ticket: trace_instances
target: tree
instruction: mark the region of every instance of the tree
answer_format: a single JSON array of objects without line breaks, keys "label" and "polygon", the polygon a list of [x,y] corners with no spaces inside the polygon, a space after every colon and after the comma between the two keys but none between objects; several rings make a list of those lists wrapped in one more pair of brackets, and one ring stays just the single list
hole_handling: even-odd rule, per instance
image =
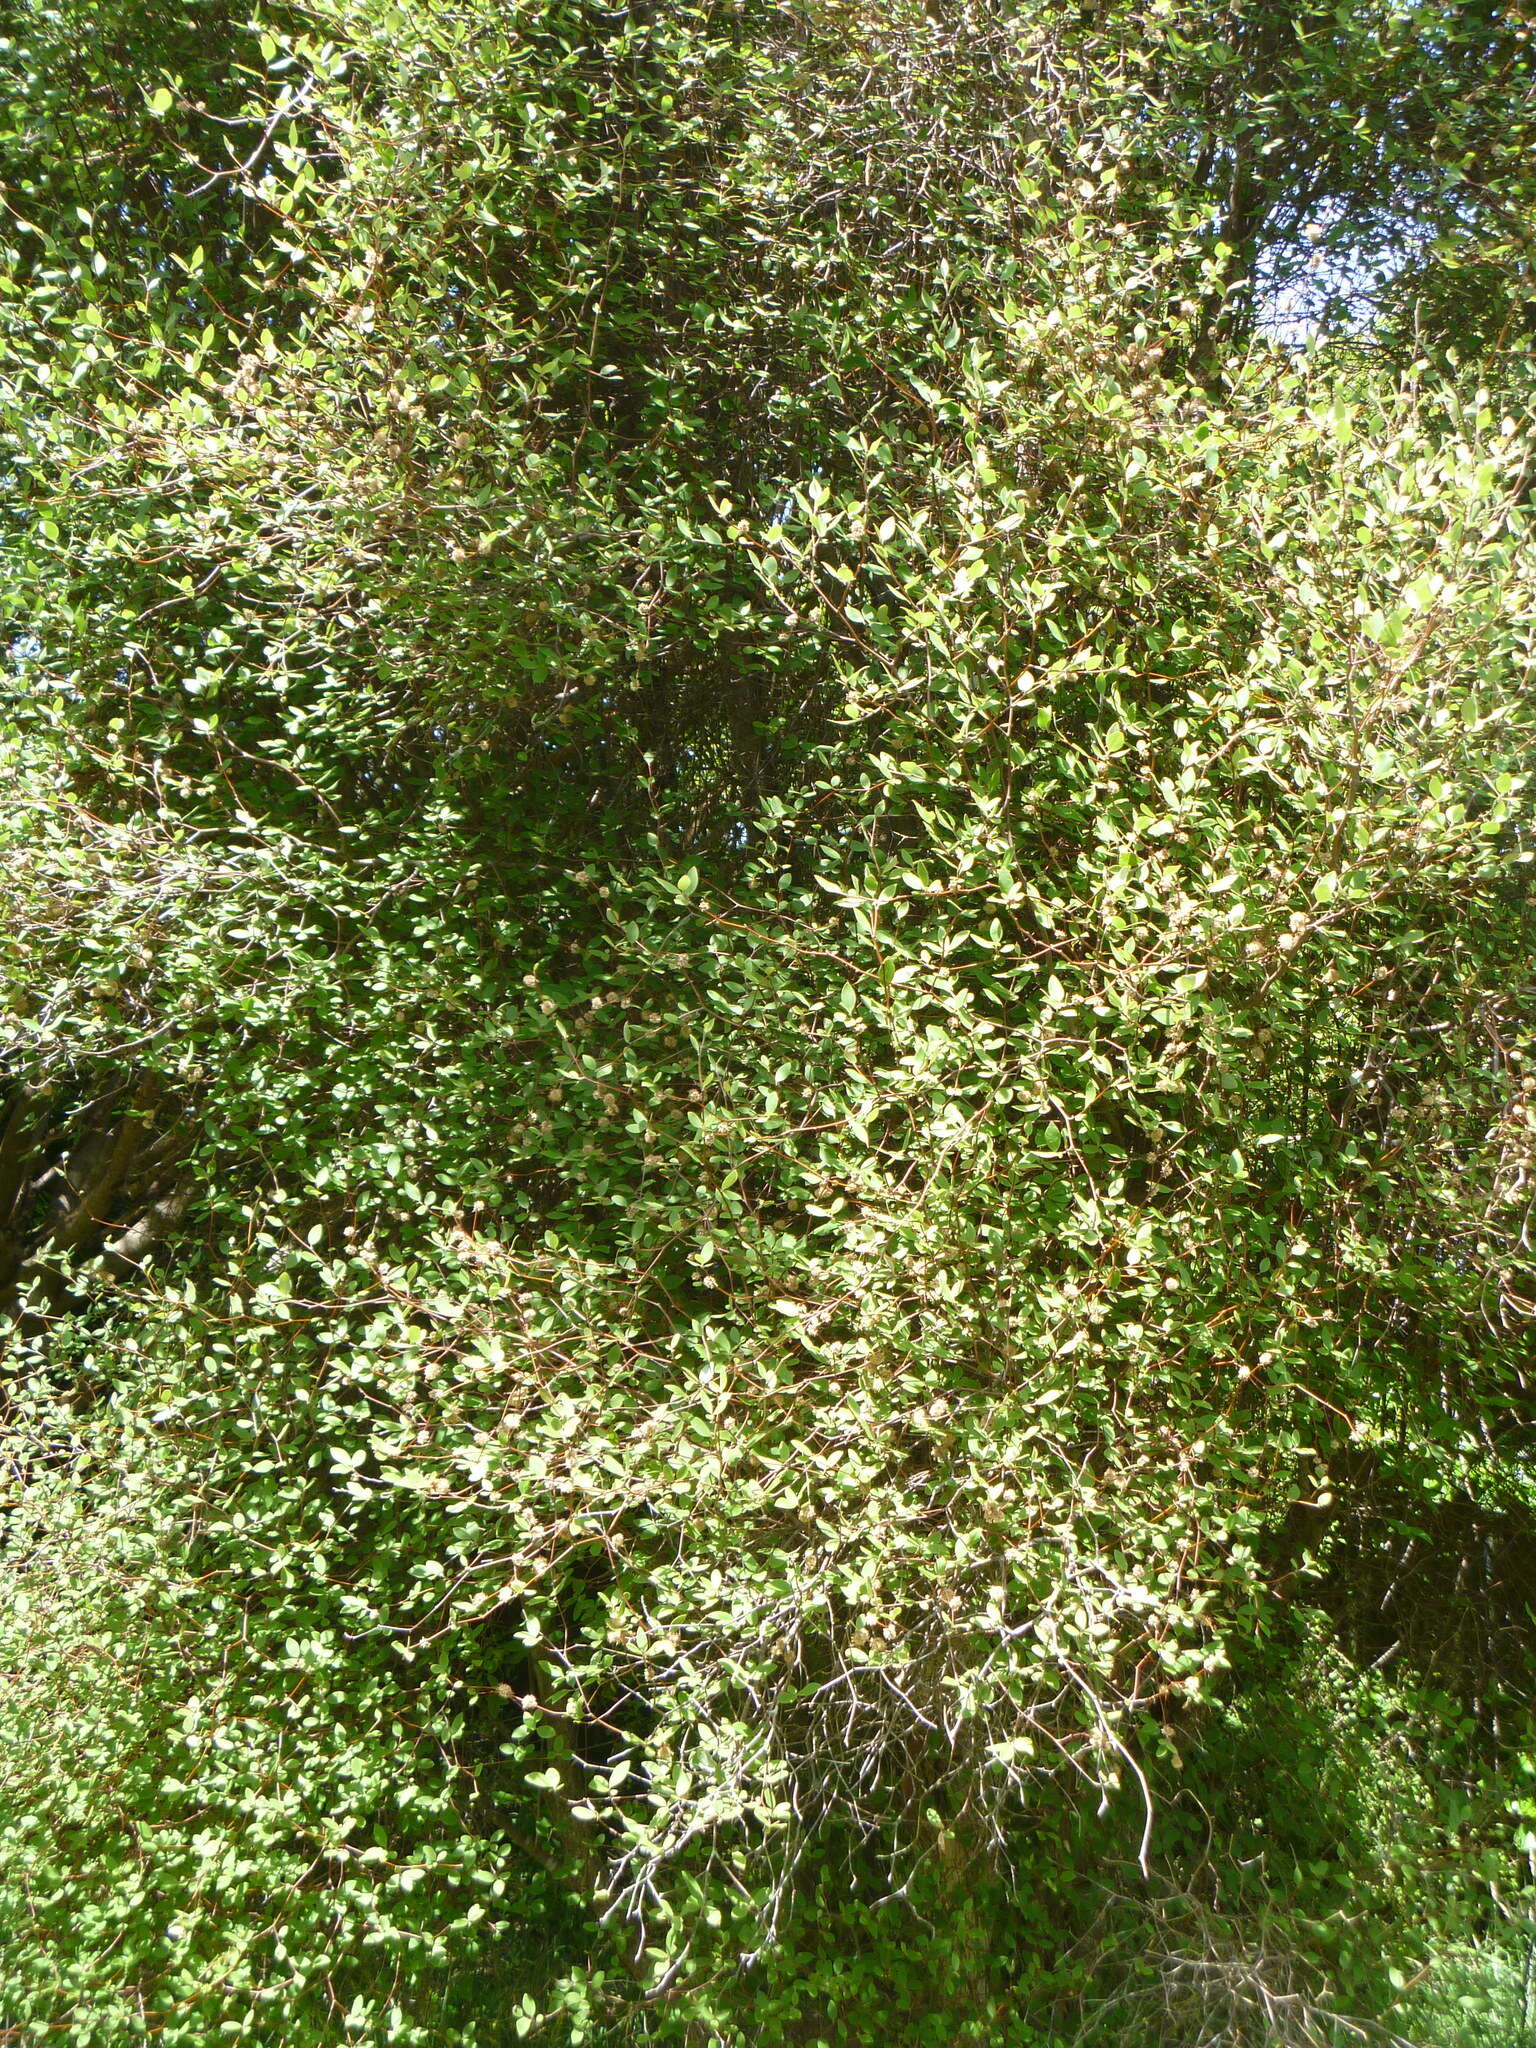
[{"label": "tree", "polygon": [[[282,2026],[293,2041],[593,2040],[1320,2040],[1389,2013],[1408,1980],[1524,1890],[1529,1253],[1531,550],[1521,407],[1382,345],[1292,355],[1253,337],[1259,300],[1320,208],[1339,243],[1479,235],[1520,184],[1517,30],[1477,29],[1512,61],[1498,98],[1451,30],[1412,42],[1402,17],[1162,17],[1138,40],[1117,11],[424,6],[324,3],[252,19],[17,12],[3,166],[11,243],[4,321],[8,989],[11,1575],[0,1616],[15,1687],[0,1760],[0,1916],[22,1957],[0,2010],[20,2039],[203,2041]],[[1437,75],[1478,144],[1477,207],[1452,194],[1419,116]],[[1364,34],[1392,41],[1390,89],[1335,104]],[[1488,1579],[1478,1627],[1445,1624],[1470,1571]]]}]

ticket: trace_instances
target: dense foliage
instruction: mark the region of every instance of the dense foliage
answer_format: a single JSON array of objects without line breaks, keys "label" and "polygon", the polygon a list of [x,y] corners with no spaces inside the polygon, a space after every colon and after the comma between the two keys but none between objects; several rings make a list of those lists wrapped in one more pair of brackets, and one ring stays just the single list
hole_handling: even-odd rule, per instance
[{"label": "dense foliage", "polygon": [[1536,1170],[1531,262],[1532,33],[1515,9],[1388,0],[1343,9],[1129,5],[355,0],[182,11],[156,0],[14,0],[0,23],[0,586],[4,593],[0,1171],[5,1579],[0,1591],[0,2040],[75,2042],[941,2044],[1533,2041]]}]

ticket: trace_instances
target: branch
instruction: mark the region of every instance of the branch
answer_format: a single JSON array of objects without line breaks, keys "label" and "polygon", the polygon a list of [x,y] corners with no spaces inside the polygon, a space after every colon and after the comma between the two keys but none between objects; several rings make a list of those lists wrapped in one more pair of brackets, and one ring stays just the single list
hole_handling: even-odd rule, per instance
[{"label": "branch", "polygon": [[191,1181],[176,1186],[149,1207],[135,1223],[102,1248],[102,1256],[114,1267],[136,1268],[150,1249],[184,1216],[192,1201],[195,1190]]},{"label": "branch", "polygon": [[25,1183],[27,1159],[25,1141],[29,1134],[29,1115],[32,1105],[52,1091],[45,1082],[21,1086],[0,1140],[0,1221],[8,1220]]},{"label": "branch", "polygon": [[151,1079],[142,1083],[122,1119],[102,1167],[75,1205],[46,1236],[42,1245],[53,1243],[66,1250],[78,1249],[95,1232],[107,1228],[104,1212],[132,1164],[139,1146],[145,1111],[151,1107],[159,1091]]}]

